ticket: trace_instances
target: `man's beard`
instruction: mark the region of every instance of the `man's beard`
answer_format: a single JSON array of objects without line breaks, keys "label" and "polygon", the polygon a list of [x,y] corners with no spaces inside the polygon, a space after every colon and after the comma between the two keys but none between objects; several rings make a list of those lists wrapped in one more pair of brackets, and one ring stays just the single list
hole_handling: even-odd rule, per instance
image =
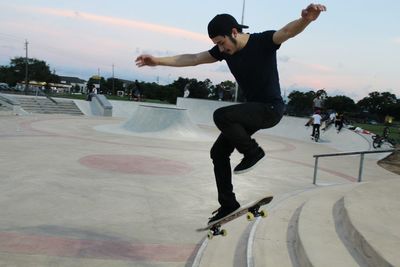
[{"label": "man's beard", "polygon": [[[229,35],[226,37],[228,37],[230,41],[234,44],[234,50],[235,52],[231,53],[227,53],[225,50],[224,53],[229,55],[233,55],[237,50],[238,45],[237,45],[238,43],[236,39]],[[231,52],[232,52],[232,50],[228,51]]]}]

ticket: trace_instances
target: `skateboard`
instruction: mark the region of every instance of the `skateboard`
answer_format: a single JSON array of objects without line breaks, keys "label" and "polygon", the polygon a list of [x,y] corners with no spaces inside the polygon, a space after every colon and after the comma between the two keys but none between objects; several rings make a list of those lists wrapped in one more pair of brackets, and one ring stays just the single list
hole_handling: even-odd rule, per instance
[{"label": "skateboard", "polygon": [[255,217],[263,217],[263,218],[267,217],[267,212],[264,210],[260,210],[260,207],[266,205],[272,201],[273,196],[268,196],[261,199],[247,204],[241,207],[237,210],[230,214],[206,226],[207,227],[197,229],[196,231],[200,232],[204,231],[208,231],[207,238],[211,239],[215,236],[219,235],[226,236],[228,232],[224,229],[221,229],[222,225],[223,225],[241,216],[246,214],[247,220],[250,221],[254,220]]}]

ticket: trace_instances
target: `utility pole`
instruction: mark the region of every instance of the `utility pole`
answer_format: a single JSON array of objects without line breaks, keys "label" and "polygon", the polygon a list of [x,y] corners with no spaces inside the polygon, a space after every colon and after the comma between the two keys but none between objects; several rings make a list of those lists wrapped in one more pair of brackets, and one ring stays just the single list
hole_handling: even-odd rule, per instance
[{"label": "utility pole", "polygon": [[243,0],[242,15],[241,22],[242,26],[244,22],[244,18],[245,4],[245,0]]},{"label": "utility pole", "polygon": [[115,83],[114,82],[114,64],[112,64],[112,93],[116,92],[114,90]]},{"label": "utility pole", "polygon": [[[242,26],[244,24],[244,20],[245,4],[245,0],[243,0],[242,13],[241,22]],[[235,98],[235,102],[237,102],[238,96],[239,86],[237,81],[236,82]]]},{"label": "utility pole", "polygon": [[28,44],[29,44],[27,40],[25,40],[25,48],[26,52],[25,63],[25,94],[28,94]]}]

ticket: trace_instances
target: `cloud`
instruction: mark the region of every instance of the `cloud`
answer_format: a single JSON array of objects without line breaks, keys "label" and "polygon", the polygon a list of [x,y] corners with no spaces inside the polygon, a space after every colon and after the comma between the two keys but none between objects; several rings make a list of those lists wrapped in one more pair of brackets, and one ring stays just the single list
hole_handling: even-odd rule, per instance
[{"label": "cloud", "polygon": [[149,23],[141,21],[132,20],[117,18],[114,17],[97,15],[89,13],[62,9],[48,8],[30,8],[24,7],[24,9],[29,9],[33,12],[36,12],[42,14],[54,16],[78,19],[100,23],[108,25],[112,25],[120,27],[124,27],[145,30],[158,33],[182,37],[191,39],[203,42],[210,43],[210,41],[207,35],[189,31],[183,29],[167,26]]},{"label": "cloud", "polygon": [[214,69],[216,72],[229,73],[230,73],[229,66],[228,68],[227,64],[221,63],[219,64],[216,65],[218,66]]},{"label": "cloud", "polygon": [[281,62],[286,62],[284,63],[289,62],[290,58],[289,56],[278,56],[278,60]]},{"label": "cloud", "polygon": [[400,37],[396,37],[395,39],[394,37],[394,43],[398,45],[400,45]]}]

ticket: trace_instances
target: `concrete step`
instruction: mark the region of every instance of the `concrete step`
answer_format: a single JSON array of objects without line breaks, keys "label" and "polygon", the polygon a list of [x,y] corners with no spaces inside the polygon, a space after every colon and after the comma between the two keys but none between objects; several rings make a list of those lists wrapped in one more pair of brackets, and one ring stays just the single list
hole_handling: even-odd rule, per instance
[{"label": "concrete step", "polygon": [[283,196],[276,197],[271,208],[269,211],[269,215],[266,219],[261,221],[257,228],[253,245],[253,262],[255,267],[272,266],[289,267],[294,265],[293,261],[295,260],[294,251],[297,241],[296,236],[298,215],[302,206],[318,188],[312,187],[307,190],[303,190],[289,193]]},{"label": "concrete step", "polygon": [[264,208],[269,214],[266,219],[259,218],[254,222],[248,223],[245,217],[233,221],[228,224],[224,225],[228,232],[227,237],[215,237],[210,241],[206,240],[203,242],[204,250],[199,257],[198,261],[192,266],[278,266],[282,267],[291,266],[291,261],[287,246],[287,233],[291,217],[296,210],[309,196],[303,192],[316,189],[314,185],[310,187],[293,192],[280,196],[275,196],[274,200]]},{"label": "concrete step", "polygon": [[322,187],[312,187],[276,197],[268,207],[269,215],[267,219],[261,219],[256,222],[257,227],[252,229],[253,225],[240,220],[234,221],[226,226],[231,235],[225,238],[217,237],[207,243],[198,265],[192,266],[278,266],[282,267],[291,266],[400,266],[400,257],[398,253],[400,246],[400,201],[398,194],[400,187],[400,179],[378,182],[341,184]]},{"label": "concrete step", "polygon": [[8,107],[4,105],[3,104],[2,106],[0,102],[0,111],[8,111],[12,110]]},{"label": "concrete step", "polygon": [[337,210],[334,214],[335,205],[350,191],[355,188],[359,184],[347,184],[345,185],[330,186],[318,190],[318,193],[313,195],[303,206],[299,215],[297,227],[297,237],[296,250],[298,257],[298,265],[303,266],[359,266],[354,257],[342,241],[338,234],[336,225],[340,224],[340,218],[334,215],[339,213],[343,206],[339,205],[335,206]]},{"label": "concrete step", "polygon": [[222,227],[227,230],[228,234],[224,237],[218,236],[209,241],[205,238],[203,245],[207,246],[206,247],[204,252],[199,260],[198,264],[194,264],[193,266],[204,267],[238,266],[246,266],[246,242],[248,234],[247,228],[249,224],[246,220],[246,216],[242,216],[242,218],[239,218]]},{"label": "concrete step", "polygon": [[400,245],[400,199],[399,195],[400,187],[400,179],[394,179],[375,182],[365,183],[351,191],[344,197],[342,218],[344,229],[345,242],[354,249],[362,265],[367,266],[400,266],[400,257],[399,253]]},{"label": "concrete step", "polygon": [[398,251],[400,244],[400,201],[398,194],[400,187],[400,179],[377,182],[348,184],[331,186],[311,190],[289,198],[271,209],[269,219],[263,221],[258,228],[254,245],[254,266],[400,266],[400,258]]},{"label": "concrete step", "polygon": [[[257,230],[256,236],[253,247],[254,266],[352,266],[356,266],[354,260],[350,255],[343,258],[343,254],[349,254],[335,232],[335,222],[333,214],[333,208],[338,199],[343,198],[344,194],[360,184],[345,184],[343,185],[337,185],[321,187],[312,187],[307,190],[289,193],[285,196],[281,196],[277,203],[271,208],[269,216],[267,220],[262,220]],[[325,262],[321,264],[319,261],[323,261],[336,249],[340,255],[337,260],[337,264],[333,261],[328,264]]]},{"label": "concrete step", "polygon": [[32,113],[55,114],[84,115],[72,100],[58,100],[57,104],[44,97],[36,97],[18,96],[17,98],[20,103],[22,108],[26,111]]}]

